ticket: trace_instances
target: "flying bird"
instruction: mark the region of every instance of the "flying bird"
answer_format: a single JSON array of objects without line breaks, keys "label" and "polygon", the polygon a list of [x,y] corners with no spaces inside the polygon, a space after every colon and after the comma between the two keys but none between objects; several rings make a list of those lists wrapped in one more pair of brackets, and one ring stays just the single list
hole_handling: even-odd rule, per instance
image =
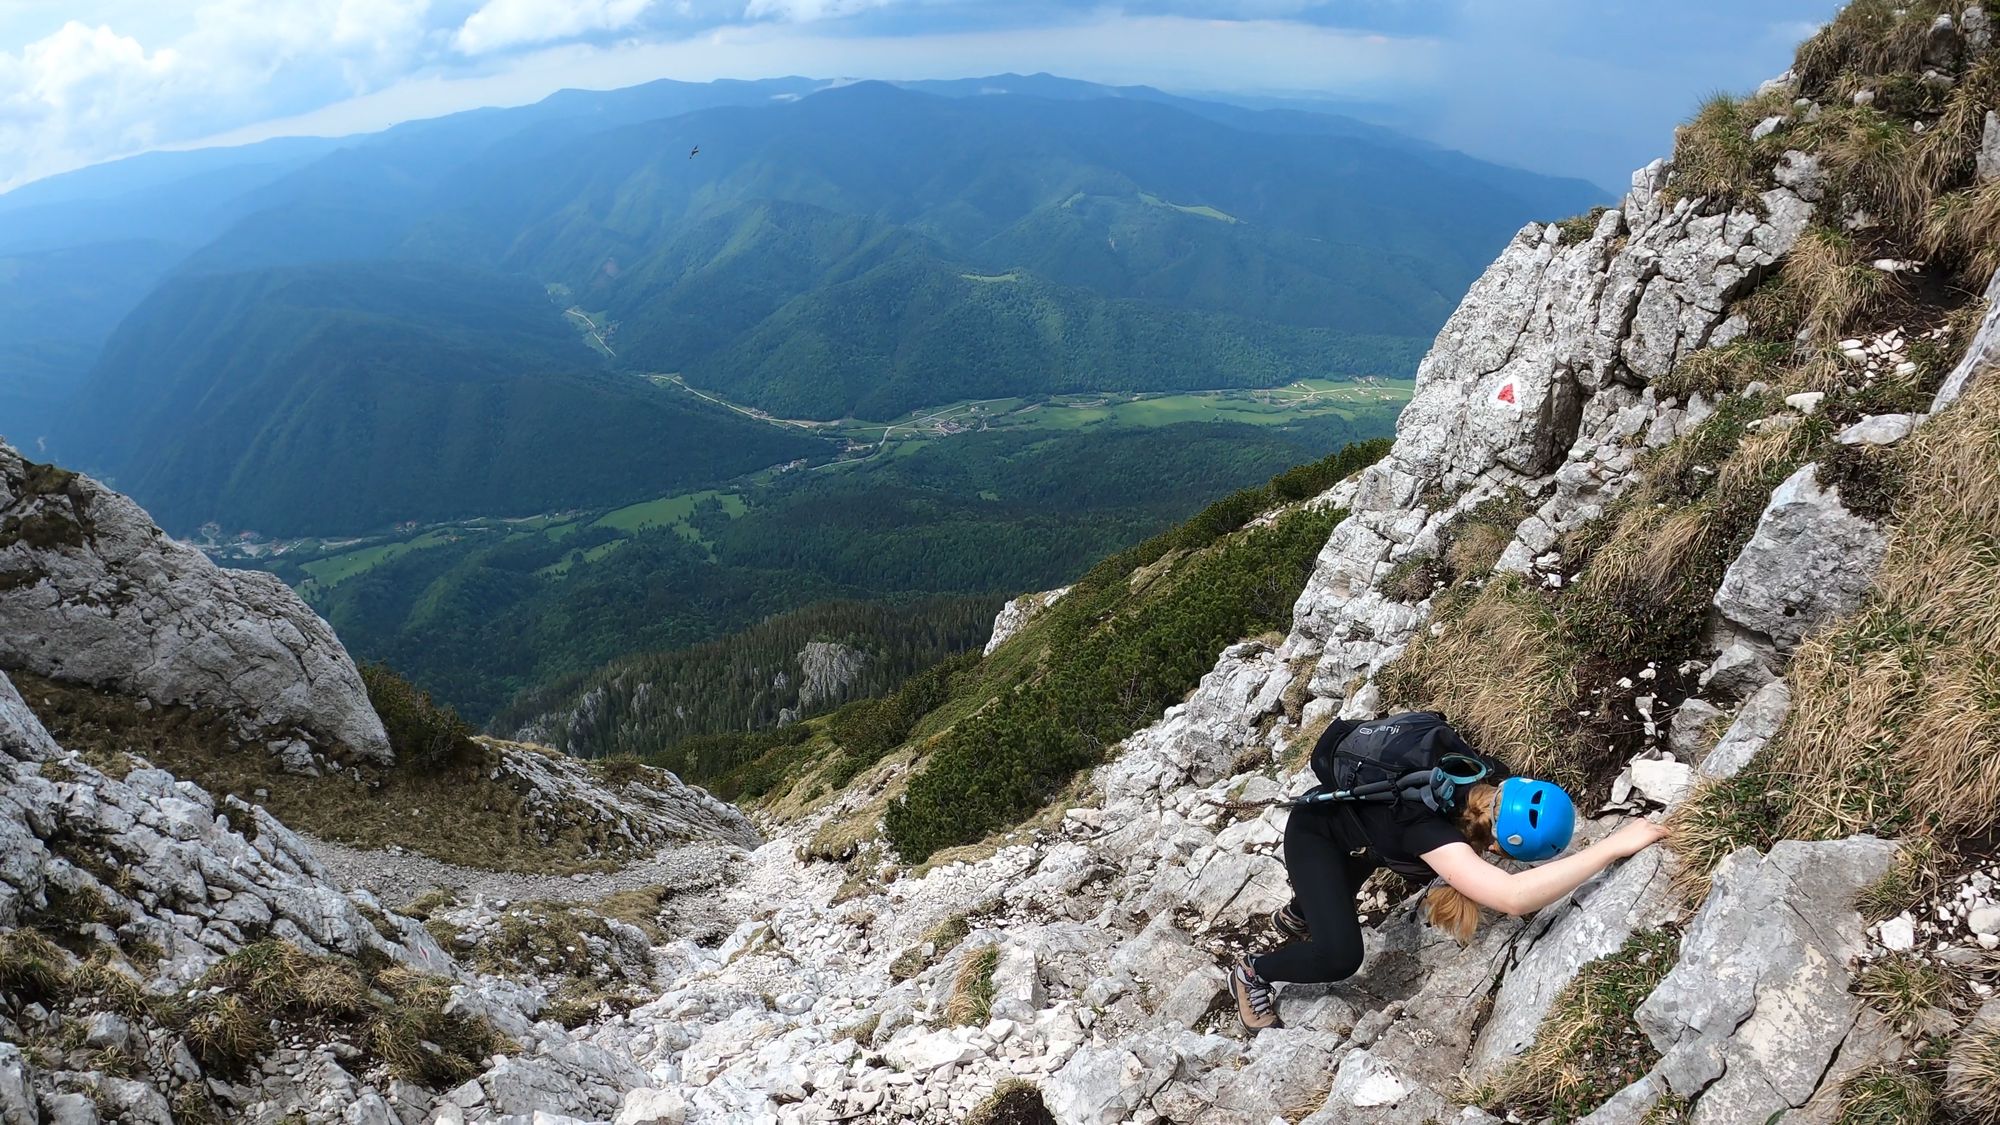
[{"label": "flying bird", "polygon": [[699,145],[695,145],[688,154],[688,159],[692,159],[701,152]]}]

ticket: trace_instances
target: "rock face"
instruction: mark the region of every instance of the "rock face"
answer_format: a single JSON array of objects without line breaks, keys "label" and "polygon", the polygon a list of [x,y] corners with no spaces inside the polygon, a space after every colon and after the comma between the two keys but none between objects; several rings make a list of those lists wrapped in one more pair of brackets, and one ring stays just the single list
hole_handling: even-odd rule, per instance
[{"label": "rock face", "polygon": [[1844,508],[1836,490],[1819,486],[1816,465],[1807,464],[1777,487],[1749,543],[1731,564],[1713,602],[1725,625],[1787,653],[1820,624],[1856,608],[1869,588],[1886,550],[1887,540],[1879,525]]},{"label": "rock face", "polygon": [[1687,200],[1672,201],[1663,193],[1671,168],[1658,162],[1637,173],[1622,207],[1605,212],[1587,239],[1569,244],[1556,226],[1529,226],[1473,286],[1419,368],[1417,386],[1390,454],[1339,494],[1352,513],[1333,533],[1298,604],[1285,658],[1317,657],[1313,692],[1345,699],[1351,685],[1394,657],[1428,616],[1428,603],[1409,605],[1378,589],[1376,583],[1404,558],[1435,555],[1439,532],[1455,516],[1513,490],[1539,505],[1500,558],[1500,570],[1536,574],[1561,535],[1596,517],[1633,481],[1643,450],[1664,444],[1707,416],[1712,406],[1697,395],[1683,404],[1662,400],[1647,384],[1698,348],[1723,344],[1746,329],[1728,310],[1794,245],[1814,214],[1821,187],[1811,160],[1800,154],[1791,184],[1764,193],[1761,210],[1702,216]]},{"label": "rock face", "polygon": [[238,718],[244,739],[285,743],[301,737],[326,752],[387,763],[392,753],[353,662],[334,634],[287,586],[270,574],[219,569],[198,551],[166,536],[135,503],[86,477],[30,462],[0,444],[0,665],[65,681],[110,688],[153,700],[219,710]]},{"label": "rock face", "polygon": [[1036,594],[1026,594],[1008,601],[996,617],[991,637],[983,650],[985,655],[990,655],[1028,623],[1055,604],[1070,591],[1071,587],[1067,586]]},{"label": "rock face", "polygon": [[838,698],[843,691],[858,678],[867,665],[868,654],[838,643],[816,641],[807,643],[798,655],[801,674],[797,709],[803,713],[811,713],[820,703]]},{"label": "rock face", "polygon": [[1858,891],[1889,870],[1896,848],[1887,841],[1858,837],[1830,843],[1780,842],[1766,857],[1747,850],[1728,857],[1716,871],[1711,896],[1689,927],[1678,964],[1636,1013],[1638,1022],[1664,1054],[1654,1079],[1677,1095],[1695,1101],[1694,1123],[1763,1121],[1805,1105],[1822,1086],[1868,1065],[1889,1036],[1869,1026],[1854,1034],[1863,1003],[1849,992],[1849,964],[1863,948],[1860,919],[1851,905]]},{"label": "rock face", "polygon": [[[111,931],[120,942],[148,942],[162,951],[156,979],[185,981],[253,934],[275,935],[310,952],[358,953],[367,948],[440,971],[451,963],[420,926],[409,923],[390,941],[363,915],[359,905],[331,885],[305,845],[267,813],[232,800],[218,802],[199,787],[155,769],[137,769],[121,779],[109,776],[57,746],[4,675],[0,678],[0,914],[0,929],[17,927],[49,908],[52,899],[92,896],[103,901]],[[120,877],[107,884],[102,872],[117,872]]]},{"label": "rock face", "polygon": [[762,839],[742,811],[697,787],[686,785],[672,772],[644,766],[639,777],[625,784],[600,782],[582,761],[532,745],[485,738],[486,744],[501,752],[495,772],[517,781],[531,808],[547,808],[552,816],[601,824],[615,849],[644,852],[676,841],[711,839],[742,847],[755,847]]}]

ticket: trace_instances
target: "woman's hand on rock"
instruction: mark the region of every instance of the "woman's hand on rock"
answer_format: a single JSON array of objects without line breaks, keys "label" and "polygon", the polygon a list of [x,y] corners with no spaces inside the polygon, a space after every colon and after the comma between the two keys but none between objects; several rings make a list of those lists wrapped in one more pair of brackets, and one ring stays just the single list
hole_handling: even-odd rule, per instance
[{"label": "woman's hand on rock", "polygon": [[1608,839],[1624,857],[1630,857],[1665,838],[1667,831],[1664,825],[1645,819],[1636,819],[1620,827]]}]

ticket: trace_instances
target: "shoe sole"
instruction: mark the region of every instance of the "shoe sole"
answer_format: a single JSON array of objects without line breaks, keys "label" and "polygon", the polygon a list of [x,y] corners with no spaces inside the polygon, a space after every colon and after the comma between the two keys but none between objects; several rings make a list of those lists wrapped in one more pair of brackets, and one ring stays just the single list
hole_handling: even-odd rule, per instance
[{"label": "shoe sole", "polygon": [[1310,942],[1310,930],[1302,926],[1295,928],[1280,919],[1280,911],[1273,911],[1270,917],[1271,924],[1278,933],[1289,940],[1299,942]]}]

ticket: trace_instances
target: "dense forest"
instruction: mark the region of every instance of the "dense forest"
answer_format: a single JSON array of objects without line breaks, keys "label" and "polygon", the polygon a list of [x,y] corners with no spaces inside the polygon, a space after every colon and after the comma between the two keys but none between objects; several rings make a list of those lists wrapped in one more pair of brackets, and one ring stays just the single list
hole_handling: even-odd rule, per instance
[{"label": "dense forest", "polygon": [[[745,505],[739,515],[699,506],[688,526],[626,530],[579,519],[560,535],[504,526],[465,528],[424,537],[424,548],[401,551],[336,582],[317,582],[310,552],[258,561],[305,592],[361,660],[385,661],[467,717],[484,725],[522,692],[589,673],[618,657],[699,645],[814,603],[846,599],[916,600],[939,594],[991,599],[1064,584],[1098,559],[1144,539],[1222,495],[1359,437],[1387,433],[1393,416],[1386,409],[1351,422],[1334,415],[1276,427],[1202,422],[1113,432],[976,432],[923,444],[912,453],[827,472],[785,474],[732,495]],[[732,711],[711,728],[688,728],[688,734],[741,730],[743,716]],[[538,694],[537,711],[566,706]]]},{"label": "dense forest", "polygon": [[[996,597],[927,598],[904,606],[848,601],[828,602],[778,616],[736,634],[688,648],[619,659],[587,675],[568,677],[514,702],[490,723],[499,732],[513,732],[581,756],[642,755],[684,772],[691,763],[672,748],[699,735],[777,727],[781,722],[821,714],[854,700],[887,695],[911,675],[985,643],[1001,600]],[[809,646],[834,646],[846,664],[837,677],[816,685],[810,662],[802,659]]]},{"label": "dense forest", "polygon": [[177,279],[151,296],[112,337],[86,391],[93,409],[58,431],[58,440],[143,503],[164,526],[184,533],[208,521],[278,535],[368,532],[402,521],[431,521],[476,515],[519,515],[627,502],[716,481],[829,449],[826,443],[709,406],[690,396],[603,369],[539,287],[513,278],[443,267],[406,265],[309,267]]},{"label": "dense forest", "polygon": [[1351,375],[1404,375],[1413,370],[1424,345],[1414,337],[1357,334],[1259,321],[1222,313],[1181,309],[1146,301],[1105,299],[1085,289],[1053,285],[1017,270],[987,277],[932,258],[904,257],[790,302],[729,347],[687,365],[689,379],[782,416],[813,418],[892,418],[928,405],[963,399],[1089,391],[1153,391],[1278,386],[1299,378]]}]

